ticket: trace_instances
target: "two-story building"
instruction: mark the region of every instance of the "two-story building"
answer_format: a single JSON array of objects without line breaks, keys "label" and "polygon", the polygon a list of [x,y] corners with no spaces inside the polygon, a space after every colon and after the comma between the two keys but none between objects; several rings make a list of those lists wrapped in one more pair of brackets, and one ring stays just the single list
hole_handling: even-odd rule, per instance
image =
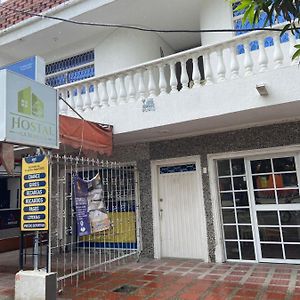
[{"label": "two-story building", "polygon": [[[200,30],[241,28],[241,16],[234,12],[228,2],[215,0],[151,0],[104,0],[32,1],[8,0],[0,5],[0,64],[5,65],[33,55],[41,56],[46,62],[46,84],[53,86],[66,101],[87,120],[114,125],[113,159],[121,161],[135,161],[139,170],[143,255],[156,258],[167,257],[199,258],[208,261],[238,261],[300,263],[300,124],[299,119],[300,105],[299,72],[298,63],[291,60],[296,39],[290,32],[280,39],[279,32],[259,31],[241,34],[237,32],[190,32]],[[73,111],[61,101],[60,114],[73,116]],[[116,24],[130,25],[144,29],[134,29]]]}]

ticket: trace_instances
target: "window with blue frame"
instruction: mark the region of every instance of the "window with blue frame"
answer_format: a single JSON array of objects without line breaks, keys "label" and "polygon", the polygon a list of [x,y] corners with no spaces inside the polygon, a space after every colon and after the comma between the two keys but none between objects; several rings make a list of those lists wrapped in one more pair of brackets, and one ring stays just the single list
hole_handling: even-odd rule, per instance
[{"label": "window with blue frame", "polygon": [[[246,31],[238,31],[241,29],[245,29],[260,28],[264,27],[266,19],[266,13],[262,12],[259,18],[259,20],[254,26],[247,21],[243,24],[242,19],[244,11],[235,11],[235,9],[239,4],[239,2],[237,2],[232,5],[233,17],[233,23],[234,27],[237,31],[235,33],[236,36],[247,33]],[[265,38],[264,43],[265,47],[268,47],[273,46],[273,38],[270,36]],[[250,42],[250,50],[253,51],[259,49],[258,41],[256,40],[255,40]],[[288,35],[288,33],[285,33],[280,37],[281,43],[285,43],[289,40]],[[277,16],[276,21],[274,15],[274,23],[281,23],[285,22],[285,20],[283,16]],[[237,54],[241,54],[245,52],[244,47],[243,45],[238,45],[237,48]],[[300,38],[299,34],[296,34],[296,38]],[[271,26],[267,22],[266,26]]]},{"label": "window with blue frame", "polygon": [[55,87],[69,83],[78,81],[92,77],[95,75],[94,58],[94,51],[93,50],[83,53],[70,57],[54,62],[47,64],[45,72],[46,74],[46,84],[50,86]]}]

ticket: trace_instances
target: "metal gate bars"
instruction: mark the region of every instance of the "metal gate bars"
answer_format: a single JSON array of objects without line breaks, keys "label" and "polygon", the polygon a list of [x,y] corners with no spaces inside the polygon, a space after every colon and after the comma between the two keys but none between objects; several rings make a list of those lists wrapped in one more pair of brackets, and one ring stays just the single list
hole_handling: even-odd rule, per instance
[{"label": "metal gate bars", "polygon": [[[78,282],[80,276],[84,277],[94,271],[98,271],[104,265],[140,253],[141,249],[140,228],[138,175],[135,163],[128,163],[106,162],[93,159],[68,156],[50,155],[49,163],[50,181],[50,216],[48,270],[58,274],[58,281],[62,287],[67,277]],[[79,236],[77,228],[78,224],[73,182],[74,176],[86,180],[90,180],[96,176],[100,179],[102,200],[104,208],[108,214],[109,224],[108,229],[96,232],[83,236]]]}]

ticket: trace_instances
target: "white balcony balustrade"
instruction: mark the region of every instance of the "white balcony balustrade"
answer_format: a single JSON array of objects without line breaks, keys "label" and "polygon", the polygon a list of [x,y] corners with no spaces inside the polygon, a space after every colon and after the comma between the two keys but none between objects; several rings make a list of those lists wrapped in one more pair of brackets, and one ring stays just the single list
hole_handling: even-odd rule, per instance
[{"label": "white balcony balustrade", "polygon": [[[170,96],[175,93],[183,93],[190,89],[202,89],[206,86],[246,77],[295,64],[296,62],[291,60],[294,50],[295,38],[290,32],[287,43],[280,43],[280,32],[257,31],[233,38],[225,42],[213,45],[200,47],[172,55],[100,77],[95,77],[58,87],[58,93],[73,107],[80,113],[84,114],[92,111],[100,111],[107,108],[136,102],[148,98],[155,98],[158,102],[160,97]],[[60,114],[71,115],[75,114],[64,104],[60,104]],[[265,44],[265,39],[271,36],[274,44],[268,48]],[[258,49],[253,52],[251,48],[254,40],[258,45]],[[237,47],[242,48],[244,53],[237,53]],[[285,24],[281,24],[272,28],[282,28]]]}]

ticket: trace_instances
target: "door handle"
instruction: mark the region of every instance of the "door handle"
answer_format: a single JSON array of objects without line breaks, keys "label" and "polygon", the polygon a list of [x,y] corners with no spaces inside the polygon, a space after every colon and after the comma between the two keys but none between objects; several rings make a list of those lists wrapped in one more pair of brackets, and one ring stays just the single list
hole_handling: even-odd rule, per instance
[{"label": "door handle", "polygon": [[162,219],[163,209],[160,209],[159,212],[160,219]]}]

